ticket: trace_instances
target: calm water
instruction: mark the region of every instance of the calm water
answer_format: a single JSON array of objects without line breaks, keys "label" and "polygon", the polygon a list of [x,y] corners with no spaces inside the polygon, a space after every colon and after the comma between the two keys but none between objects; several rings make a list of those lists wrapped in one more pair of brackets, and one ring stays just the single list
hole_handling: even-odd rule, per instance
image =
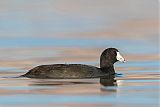
[{"label": "calm water", "polygon": [[[137,54],[138,59],[134,58],[134,60],[131,58],[135,55],[131,56],[126,54],[126,56],[129,60],[125,63],[119,63],[115,64],[117,72],[123,74],[113,79],[101,80],[102,82],[100,84],[100,79],[64,79],[60,80],[48,79],[39,79],[17,78],[13,78],[24,73],[29,69],[39,64],[49,64],[58,62],[62,64],[63,60],[69,63],[81,63],[90,64],[98,66],[98,59],[99,49],[87,49],[83,48],[79,49],[75,48],[52,48],[52,50],[49,48],[48,50],[46,49],[35,50],[25,49],[25,53],[20,49],[16,49],[15,53],[11,54],[15,57],[4,60],[4,58],[5,56],[9,57],[10,56],[6,55],[0,59],[4,61],[0,63],[5,67],[0,67],[0,107],[19,107],[23,106],[30,107],[38,106],[61,107],[69,107],[67,106],[75,107],[79,107],[83,106],[90,107],[104,107],[108,106],[113,107],[125,107],[123,106],[132,107],[138,107],[142,106],[151,107],[158,107],[159,103],[158,101],[159,99],[159,64],[155,57],[151,55],[144,57],[139,57]],[[30,56],[30,51],[39,54]],[[45,56],[48,52],[48,57],[40,56],[44,52]],[[22,54],[22,56],[14,56],[14,54]],[[87,55],[90,51],[94,55]],[[78,51],[79,51],[78,55],[73,55]],[[26,57],[22,57],[23,55],[28,54]],[[50,55],[50,51],[54,52]],[[74,54],[70,56],[67,54]],[[42,53],[37,52],[42,51]],[[43,50],[47,51],[46,53]]]},{"label": "calm water", "polygon": [[[80,107],[142,107],[159,107],[159,95],[160,85],[159,72],[160,68],[159,55],[158,8],[158,0],[120,0],[116,1],[106,0],[11,0],[1,0],[0,3],[0,107]],[[25,73],[30,69],[38,65],[44,64],[65,63],[69,64],[73,63],[77,63],[93,65],[99,67],[99,57],[102,51],[109,47],[117,47],[127,61],[126,63],[116,63],[115,66],[116,72],[122,74],[113,79],[114,78],[102,79],[61,79],[63,80],[45,79],[14,78]]]}]

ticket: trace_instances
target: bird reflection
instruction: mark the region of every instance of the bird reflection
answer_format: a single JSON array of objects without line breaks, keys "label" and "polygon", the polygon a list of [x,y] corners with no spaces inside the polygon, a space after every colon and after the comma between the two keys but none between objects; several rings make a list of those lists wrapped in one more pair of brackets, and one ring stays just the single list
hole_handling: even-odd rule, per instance
[{"label": "bird reflection", "polygon": [[101,91],[111,91],[115,92],[116,90],[117,83],[115,79],[115,76],[109,75],[109,76],[101,78],[100,79],[100,84],[104,87],[101,87]]},{"label": "bird reflection", "polygon": [[100,78],[100,84],[104,86],[117,86],[116,80],[114,78],[116,77],[112,76],[108,76],[106,77]]},{"label": "bird reflection", "polygon": [[78,79],[77,80],[71,79],[60,80],[56,79],[37,79],[33,81],[28,85],[33,86],[54,86],[67,85],[82,84],[96,84],[93,82],[89,82],[86,80],[87,81],[82,81]]}]

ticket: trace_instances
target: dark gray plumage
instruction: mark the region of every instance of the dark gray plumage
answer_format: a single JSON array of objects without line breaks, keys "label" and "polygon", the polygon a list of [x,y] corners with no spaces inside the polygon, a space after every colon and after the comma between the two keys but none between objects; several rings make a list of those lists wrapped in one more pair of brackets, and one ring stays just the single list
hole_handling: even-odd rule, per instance
[{"label": "dark gray plumage", "polygon": [[116,57],[117,55],[118,50],[114,48],[108,48],[101,54],[100,61],[100,68],[93,66],[89,65],[77,64],[59,64],[45,65],[41,65],[34,68],[30,70],[25,74],[21,76],[26,77],[33,78],[37,78],[50,79],[48,78],[57,79],[72,79],[89,78],[98,78],[107,76],[111,74],[115,74],[115,72],[113,64],[118,61]]}]

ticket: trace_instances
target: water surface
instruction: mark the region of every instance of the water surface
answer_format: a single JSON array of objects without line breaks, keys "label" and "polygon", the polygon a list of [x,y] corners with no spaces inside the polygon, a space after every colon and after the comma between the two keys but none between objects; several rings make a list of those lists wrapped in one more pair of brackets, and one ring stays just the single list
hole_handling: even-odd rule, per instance
[{"label": "water surface", "polygon": [[[118,76],[113,80],[109,78],[105,80],[101,80],[101,84],[99,79],[40,79],[16,78],[16,77],[25,73],[29,69],[41,63],[40,60],[46,64],[51,64],[51,58],[44,58],[41,56],[36,56],[32,55],[34,56],[29,56],[28,55],[29,59],[21,58],[15,58],[0,63],[5,63],[3,68],[1,66],[0,81],[0,103],[2,107],[11,107],[24,106],[28,107],[37,106],[63,107],[66,106],[77,107],[81,106],[92,107],[96,106],[104,107],[102,106],[121,107],[125,106],[132,107],[139,107],[144,105],[148,107],[158,107],[159,91],[159,65],[158,60],[153,59],[147,61],[142,58],[140,59],[129,60],[127,63],[119,63],[115,64],[117,73],[122,73],[122,75]],[[58,63],[56,62],[62,63],[62,60],[67,61],[67,63],[80,63],[91,64],[97,66],[99,62],[97,61],[98,55],[94,54],[89,57],[84,53],[92,52],[98,49],[87,50],[83,49],[72,49],[72,50],[66,49],[68,51],[63,53],[59,52],[58,53],[59,49],[53,49],[56,50],[55,54],[52,60],[52,63]],[[68,54],[72,53],[73,50],[81,52],[82,55],[64,57]],[[129,58],[133,56],[128,56]],[[96,53],[99,54],[99,52]]]},{"label": "water surface", "polygon": [[[158,0],[117,0],[119,1],[111,0],[42,0],[1,0],[0,3],[0,107],[71,107],[134,107],[159,107],[159,72],[160,68],[159,57],[159,48],[158,15]],[[116,47],[128,62],[124,63],[116,63],[115,66],[116,72],[122,74],[113,79],[114,78],[102,79],[64,79],[60,80],[54,79],[40,79],[18,78],[17,77],[25,73],[30,69],[38,65],[47,64],[54,64],[58,63],[69,64],[76,63],[83,64],[87,64],[99,67],[99,58],[102,51],[109,47]]]}]

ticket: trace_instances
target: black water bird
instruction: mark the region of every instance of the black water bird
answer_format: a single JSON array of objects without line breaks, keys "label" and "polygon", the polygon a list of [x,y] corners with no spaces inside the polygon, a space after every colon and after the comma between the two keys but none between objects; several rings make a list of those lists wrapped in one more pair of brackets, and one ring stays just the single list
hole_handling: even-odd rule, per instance
[{"label": "black water bird", "polygon": [[30,70],[26,74],[22,75],[23,77],[34,78],[51,79],[75,79],[92,78],[97,78],[104,77],[106,76],[115,74],[114,65],[114,63],[118,61],[123,62],[125,62],[125,59],[120,55],[119,51],[115,48],[108,48],[103,51],[100,57],[100,68],[94,66],[81,64],[59,64],[45,65],[41,65],[34,68]]}]

